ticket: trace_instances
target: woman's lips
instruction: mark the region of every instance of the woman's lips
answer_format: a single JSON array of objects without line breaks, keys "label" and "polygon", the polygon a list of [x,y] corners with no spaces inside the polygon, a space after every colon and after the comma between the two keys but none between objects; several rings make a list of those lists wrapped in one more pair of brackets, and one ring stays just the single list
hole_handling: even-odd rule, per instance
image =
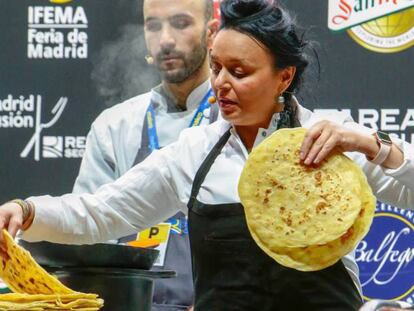
[{"label": "woman's lips", "polygon": [[219,98],[219,104],[224,106],[227,105],[236,105],[237,103],[231,100],[224,98]]},{"label": "woman's lips", "polygon": [[237,107],[237,103],[233,101],[227,99],[221,98],[219,98],[219,102],[218,103],[221,109],[226,112],[231,110],[231,111],[235,109]]}]

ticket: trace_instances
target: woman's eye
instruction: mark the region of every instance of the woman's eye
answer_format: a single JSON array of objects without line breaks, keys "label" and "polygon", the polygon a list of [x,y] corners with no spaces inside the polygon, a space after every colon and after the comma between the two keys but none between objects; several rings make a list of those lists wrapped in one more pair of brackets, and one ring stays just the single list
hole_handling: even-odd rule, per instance
[{"label": "woman's eye", "polygon": [[242,78],[246,75],[245,72],[244,72],[240,70],[234,70],[232,73],[232,75],[238,78]]},{"label": "woman's eye", "polygon": [[214,75],[218,75],[220,71],[220,69],[216,66],[211,66],[211,71]]}]

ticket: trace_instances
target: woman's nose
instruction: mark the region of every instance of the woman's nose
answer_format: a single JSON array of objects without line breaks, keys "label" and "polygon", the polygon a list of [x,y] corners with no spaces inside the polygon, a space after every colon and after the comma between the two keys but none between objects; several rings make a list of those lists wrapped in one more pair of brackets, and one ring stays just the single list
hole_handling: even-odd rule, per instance
[{"label": "woman's nose", "polygon": [[222,68],[218,74],[217,73],[214,79],[213,77],[213,81],[214,87],[218,90],[225,90],[230,88],[230,84],[228,79],[228,75],[225,69]]}]

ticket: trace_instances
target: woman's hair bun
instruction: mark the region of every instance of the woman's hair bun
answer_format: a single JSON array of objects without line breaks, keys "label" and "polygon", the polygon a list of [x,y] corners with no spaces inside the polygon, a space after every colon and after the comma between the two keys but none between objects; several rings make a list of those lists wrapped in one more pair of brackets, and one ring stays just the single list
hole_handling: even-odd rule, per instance
[{"label": "woman's hair bun", "polygon": [[226,24],[229,23],[233,23],[240,19],[243,19],[250,16],[255,15],[267,9],[269,5],[269,0],[223,0],[221,4],[221,13],[222,23]]}]

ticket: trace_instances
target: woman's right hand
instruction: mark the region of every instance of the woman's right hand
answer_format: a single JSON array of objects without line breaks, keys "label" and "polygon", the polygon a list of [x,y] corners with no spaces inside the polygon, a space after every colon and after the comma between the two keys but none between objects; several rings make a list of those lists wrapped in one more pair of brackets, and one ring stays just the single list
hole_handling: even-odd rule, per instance
[{"label": "woman's right hand", "polygon": [[5,229],[9,232],[11,236],[15,237],[18,230],[21,229],[23,221],[23,212],[21,207],[16,203],[12,202],[8,202],[0,206],[0,255],[5,257],[5,246],[3,237],[2,230]]}]

